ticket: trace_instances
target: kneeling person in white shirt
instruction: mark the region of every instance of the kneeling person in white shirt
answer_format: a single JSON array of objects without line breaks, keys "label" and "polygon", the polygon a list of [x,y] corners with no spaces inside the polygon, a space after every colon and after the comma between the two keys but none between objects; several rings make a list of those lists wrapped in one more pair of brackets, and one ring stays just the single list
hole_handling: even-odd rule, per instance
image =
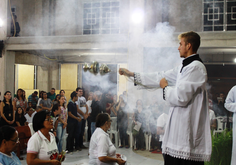
[{"label": "kneeling person in white shirt", "polygon": [[96,126],[97,128],[92,135],[91,140],[90,138],[89,155],[89,165],[114,165],[117,163],[120,165],[126,164],[124,163],[127,161],[122,160],[120,154],[116,154],[116,149],[115,147],[111,141],[108,134],[107,135],[107,130],[109,129],[111,124],[111,120],[109,114],[105,113],[101,114],[101,113],[97,116],[96,121]]}]

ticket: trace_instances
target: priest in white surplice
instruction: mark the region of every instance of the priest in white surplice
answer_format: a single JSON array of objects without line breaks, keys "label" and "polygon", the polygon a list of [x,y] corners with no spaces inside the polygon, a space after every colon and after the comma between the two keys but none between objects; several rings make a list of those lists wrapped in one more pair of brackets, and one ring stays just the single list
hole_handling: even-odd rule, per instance
[{"label": "priest in white surplice", "polygon": [[183,64],[171,70],[167,71],[151,73],[140,73],[132,72],[126,69],[122,68],[119,70],[119,74],[133,77],[136,84],[146,88],[155,87],[159,87],[163,88],[163,99],[167,101],[170,105],[170,109],[162,145],[162,151],[165,155],[165,165],[204,165],[204,161],[210,161],[212,147],[211,140],[210,126],[208,106],[208,98],[206,89],[207,77],[206,69],[198,54],[196,54],[200,44],[200,36],[196,33],[191,31],[179,35],[180,45],[178,49],[181,57],[184,58]]},{"label": "priest in white surplice", "polygon": [[226,99],[225,102],[225,108],[229,111],[234,113],[233,118],[233,143],[232,150],[231,165],[235,165],[236,163],[236,156],[235,158],[236,152],[236,86],[232,87],[228,94]]}]

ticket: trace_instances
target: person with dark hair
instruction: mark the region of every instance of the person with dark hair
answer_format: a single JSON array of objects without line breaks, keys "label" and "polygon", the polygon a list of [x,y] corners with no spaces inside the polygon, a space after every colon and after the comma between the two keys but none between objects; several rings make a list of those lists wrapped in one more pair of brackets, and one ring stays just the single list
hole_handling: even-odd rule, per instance
[{"label": "person with dark hair", "polygon": [[136,149],[134,150],[139,150],[144,151],[145,149],[145,143],[144,132],[146,128],[146,123],[145,114],[143,106],[142,99],[141,101],[140,99],[136,101],[136,108],[134,110],[133,121],[136,126],[139,123],[137,122],[141,123],[141,126],[136,136],[133,137],[136,139]]},{"label": "person with dark hair", "polygon": [[51,88],[50,92],[47,93],[47,98],[49,98],[52,102],[54,100],[56,96],[55,92],[55,88]]},{"label": "person with dark hair", "polygon": [[27,113],[25,115],[26,120],[26,124],[32,123],[34,115],[37,113],[33,108],[28,107],[26,111]]},{"label": "person with dark hair", "polygon": [[15,113],[16,113],[15,116],[15,121],[17,126],[23,126],[27,125],[26,122],[26,118],[25,118],[23,109],[21,107],[17,107],[17,109]]},{"label": "person with dark hair", "polygon": [[80,135],[80,129],[78,127],[78,123],[82,122],[81,121],[81,117],[77,114],[77,106],[75,102],[78,100],[77,92],[73,91],[71,94],[71,99],[68,104],[68,111],[67,128],[68,135],[67,140],[67,146],[68,154],[72,154],[74,145],[74,139],[75,141],[75,148],[76,150],[80,150],[79,145],[78,139],[79,141],[78,135]]},{"label": "person with dark hair", "polygon": [[17,133],[16,129],[10,126],[4,126],[0,128],[0,164],[3,165],[21,165],[21,163],[19,159],[14,152],[17,148],[19,144],[18,131]]},{"label": "person with dark hair", "polygon": [[60,96],[63,96],[64,98],[64,103],[66,107],[67,104],[67,100],[65,95],[65,91],[64,90],[60,90]]},{"label": "person with dark hair", "polygon": [[113,117],[117,117],[117,112],[115,107],[117,103],[117,95],[115,95],[117,94],[113,95],[113,103],[111,103],[112,108],[111,106],[111,112],[110,116]]},{"label": "person with dark hair", "polygon": [[13,100],[13,106],[15,111],[16,109],[16,107],[22,107],[22,108],[25,114],[28,105],[27,101],[24,96],[23,93],[23,89],[18,89],[16,95],[16,96]]},{"label": "person with dark hair", "polygon": [[32,136],[29,140],[27,146],[27,156],[26,160],[28,165],[42,164],[46,164],[61,165],[60,161],[57,160],[59,156],[56,141],[54,134],[49,131],[54,128],[53,127],[53,120],[51,116],[49,111],[47,111],[43,110],[37,113],[36,113],[34,118],[33,119],[33,128],[36,133],[32,135]]},{"label": "person with dark hair", "polygon": [[46,91],[40,91],[39,96],[38,103],[37,101],[37,106],[40,106],[40,101],[42,100],[43,96],[43,93]]},{"label": "person with dark hair", "polygon": [[100,91],[96,91],[93,96],[93,98],[91,106],[91,115],[90,113],[91,121],[91,135],[93,134],[96,128],[95,123],[96,125],[96,118],[99,113],[101,113],[100,101],[101,97],[101,93]]},{"label": "person with dark hair", "polygon": [[[52,109],[51,114],[52,120],[53,118],[53,126],[54,126],[52,130],[53,133],[56,137],[57,135],[56,133],[57,131],[56,132],[58,124],[58,119],[61,112],[60,105],[59,104],[55,104]],[[58,143],[58,138],[57,141]]]},{"label": "person with dark hair", "polygon": [[53,105],[58,104],[59,104],[60,93],[59,95],[58,93],[53,101]]},{"label": "person with dark hair", "polygon": [[78,100],[76,101],[78,114],[81,118],[82,119],[80,127],[77,128],[80,129],[80,133],[78,143],[79,141],[78,147],[81,149],[86,149],[88,148],[83,145],[83,139],[85,128],[86,119],[88,118],[88,106],[87,106],[85,97],[83,97],[83,89],[81,88],[77,88],[78,90],[76,91],[78,95]]},{"label": "person with dark hair", "polygon": [[208,97],[206,83],[207,85],[207,71],[200,57],[197,53],[200,43],[201,37],[195,32],[192,31],[183,33],[178,36],[179,42],[179,46],[178,48],[180,57],[184,59],[182,64],[170,70],[150,73],[138,73],[132,72],[124,68],[119,68],[119,74],[134,77],[135,84],[146,88],[162,88],[163,93],[162,97],[170,106],[168,118],[166,123],[165,132],[162,143],[162,151],[165,155],[165,165],[181,165],[185,164],[204,165],[204,161],[210,161],[211,157],[212,147],[210,126],[208,104]]},{"label": "person with dark hair", "polygon": [[111,96],[110,92],[105,92],[107,93],[103,93],[102,96],[101,101],[100,99],[101,110],[103,113],[107,113],[110,114],[111,113],[110,110],[111,112],[111,107],[114,105],[110,104],[113,102],[112,96]]},{"label": "person with dark hair", "polygon": [[127,148],[129,148],[128,140],[128,136],[126,132],[127,132],[128,126],[128,121],[129,117],[128,114],[129,108],[126,102],[124,101],[123,96],[124,95],[120,95],[119,97],[119,101],[116,105],[117,117],[117,122],[120,138],[121,146],[120,144],[119,148],[123,148],[125,146]]},{"label": "person with dark hair", "polygon": [[32,92],[32,94],[28,96],[28,102],[31,102],[33,108],[35,109],[39,98],[38,98],[37,94],[38,96],[38,92],[36,91],[35,90],[33,94]]},{"label": "person with dark hair", "polygon": [[0,127],[6,125],[15,126],[14,121],[15,123],[15,114],[13,108],[13,104],[11,98],[11,93],[10,91],[6,91],[4,95],[4,100],[1,102],[0,109],[1,118],[0,123]]},{"label": "person with dark hair", "polygon": [[47,110],[51,111],[51,110],[53,106],[53,105],[52,101],[48,98],[47,97],[47,93],[45,92],[43,92],[43,96],[41,101],[40,102],[40,106],[41,106],[43,110]]},{"label": "person with dark hair", "polygon": [[90,142],[89,151],[89,165],[115,165],[117,162],[119,165],[123,165],[127,162],[123,160],[122,160],[120,154],[116,154],[116,149],[112,142],[111,141],[107,132],[111,125],[111,120],[109,114],[105,113],[99,113],[96,119],[96,125],[97,129],[95,131],[92,135]]},{"label": "person with dark hair", "polygon": [[62,150],[63,143],[63,139],[65,136],[67,124],[67,110],[64,103],[65,99],[64,96],[60,95],[59,102],[60,110],[60,114],[58,120],[57,132],[58,144],[57,143],[59,152],[63,151]]}]

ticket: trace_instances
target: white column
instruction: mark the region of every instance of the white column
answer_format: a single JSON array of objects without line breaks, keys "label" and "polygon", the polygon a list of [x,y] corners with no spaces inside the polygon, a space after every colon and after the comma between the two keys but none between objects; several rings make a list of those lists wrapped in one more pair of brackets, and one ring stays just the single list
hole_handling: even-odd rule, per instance
[{"label": "white column", "polygon": [[6,91],[10,91],[12,94],[13,96],[14,92],[14,81],[15,73],[14,75],[15,70],[14,72],[15,58],[15,52],[9,51],[5,51],[4,60],[5,65],[4,66],[4,74],[5,80],[4,78],[5,82],[4,80],[5,85],[5,89]]}]

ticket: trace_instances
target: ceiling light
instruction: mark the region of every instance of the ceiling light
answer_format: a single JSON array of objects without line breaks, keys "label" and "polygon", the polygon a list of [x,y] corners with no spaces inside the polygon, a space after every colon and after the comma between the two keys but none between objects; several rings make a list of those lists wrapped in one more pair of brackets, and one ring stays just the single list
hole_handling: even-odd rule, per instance
[{"label": "ceiling light", "polygon": [[142,22],[144,17],[144,13],[143,10],[139,9],[136,9],[131,15],[131,21],[136,24],[138,24]]},{"label": "ceiling light", "polygon": [[235,64],[236,62],[236,57],[234,60]]}]

